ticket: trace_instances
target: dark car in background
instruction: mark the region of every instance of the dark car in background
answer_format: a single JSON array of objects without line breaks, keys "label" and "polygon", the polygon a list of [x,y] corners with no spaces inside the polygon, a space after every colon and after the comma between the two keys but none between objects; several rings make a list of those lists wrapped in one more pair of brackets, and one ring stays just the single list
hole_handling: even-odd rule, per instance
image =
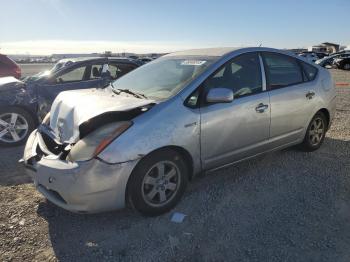
[{"label": "dark car in background", "polygon": [[334,66],[339,69],[348,70],[350,70],[350,54],[348,57],[335,59],[334,62]]},{"label": "dark car in background", "polygon": [[350,57],[350,53],[349,51],[345,51],[347,52],[336,53],[325,57],[316,61],[315,63],[323,67],[332,66],[335,59],[342,58]]},{"label": "dark car in background", "polygon": [[18,79],[21,77],[21,70],[19,66],[11,59],[5,55],[1,54],[0,55],[0,77],[12,76]]},{"label": "dark car in background", "polygon": [[44,117],[50,109],[52,102],[60,92],[69,90],[95,88],[102,88],[108,85],[112,81],[140,66],[142,62],[127,58],[103,57],[97,58],[81,58],[60,60],[52,69],[26,78],[22,81],[18,80],[13,77],[6,77],[0,78],[0,146],[14,146],[24,143],[30,133]]}]

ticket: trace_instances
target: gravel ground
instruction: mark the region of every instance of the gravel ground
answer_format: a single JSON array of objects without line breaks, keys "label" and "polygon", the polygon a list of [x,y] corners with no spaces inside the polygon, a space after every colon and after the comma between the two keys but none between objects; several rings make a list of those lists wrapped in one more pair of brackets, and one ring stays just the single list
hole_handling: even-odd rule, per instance
[{"label": "gravel ground", "polygon": [[[338,99],[336,117],[323,145],[318,151],[311,153],[303,153],[293,148],[269,154],[211,173],[192,182],[179,205],[171,213],[153,218],[146,218],[131,210],[125,210],[95,215],[78,215],[67,212],[49,203],[29,184],[24,183],[27,179],[22,170],[15,162],[21,154],[21,148],[13,149],[0,149],[1,164],[0,181],[0,261],[93,261],[97,260],[118,261],[296,261],[350,261],[350,90],[350,86],[337,87]],[[331,70],[337,81],[350,83],[350,72]],[[171,214],[176,211],[181,212],[187,215],[182,223],[177,224],[170,221]]]}]

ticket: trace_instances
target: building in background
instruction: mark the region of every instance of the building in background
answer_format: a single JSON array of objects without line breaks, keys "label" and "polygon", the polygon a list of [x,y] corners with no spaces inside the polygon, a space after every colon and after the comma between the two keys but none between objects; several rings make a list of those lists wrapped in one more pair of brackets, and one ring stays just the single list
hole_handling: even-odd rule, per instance
[{"label": "building in background", "polygon": [[340,49],[340,45],[338,44],[326,42],[324,42],[324,43],[317,45],[312,46],[308,48],[308,51],[317,52],[327,53],[329,54],[338,52]]}]

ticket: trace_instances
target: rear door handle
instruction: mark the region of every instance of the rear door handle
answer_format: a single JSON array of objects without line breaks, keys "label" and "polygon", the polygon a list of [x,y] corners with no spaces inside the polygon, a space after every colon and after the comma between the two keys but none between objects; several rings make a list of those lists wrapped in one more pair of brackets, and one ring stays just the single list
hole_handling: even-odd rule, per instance
[{"label": "rear door handle", "polygon": [[311,91],[308,91],[305,96],[307,97],[305,98],[311,99],[315,96],[315,92]]},{"label": "rear door handle", "polygon": [[259,103],[261,104],[257,104],[259,105],[255,108],[256,112],[261,113],[265,112],[265,111],[268,107],[268,105],[267,104]]}]

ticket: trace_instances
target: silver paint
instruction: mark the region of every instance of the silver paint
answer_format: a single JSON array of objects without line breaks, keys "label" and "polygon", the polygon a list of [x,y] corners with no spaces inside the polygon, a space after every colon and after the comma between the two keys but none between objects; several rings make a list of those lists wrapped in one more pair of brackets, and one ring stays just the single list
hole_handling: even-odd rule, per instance
[{"label": "silver paint", "polygon": [[[125,193],[128,179],[140,159],[154,151],[164,147],[185,150],[192,159],[193,173],[219,168],[263,153],[300,143],[304,138],[307,127],[315,113],[321,109],[326,109],[329,113],[331,123],[335,112],[335,88],[329,72],[318,66],[318,76],[314,81],[266,92],[266,79],[262,67],[263,92],[235,99],[230,103],[218,103],[198,108],[185,107],[184,102],[201,83],[227,61],[243,53],[266,51],[280,53],[300,58],[288,52],[266,48],[253,48],[231,49],[219,49],[187,51],[180,53],[187,55],[217,55],[222,56],[176,95],[157,104],[149,110],[132,119],[133,125],[98,155],[99,160],[94,159],[86,162],[72,163],[47,156],[35,164],[36,171],[33,175],[37,185],[44,185],[38,189],[49,199],[64,208],[75,211],[94,212],[122,207],[125,203]],[[68,126],[63,130],[65,141],[76,141],[78,136],[78,125],[101,113],[114,110],[121,111],[149,103],[149,100],[133,98],[117,98],[105,97],[101,91],[95,94],[90,91],[85,92],[91,92],[81,96],[76,93],[70,98],[68,92],[56,100],[51,111],[51,127],[57,131],[58,120],[63,119]],[[25,161],[33,155],[37,134],[33,133],[27,143],[24,156]],[[44,188],[51,188],[60,193],[68,204],[59,203]],[[306,97],[308,91],[314,91],[315,95],[311,100]],[[53,183],[47,182],[51,176]],[[260,105],[264,105],[261,111]],[[180,54],[176,53],[168,56]]]}]

